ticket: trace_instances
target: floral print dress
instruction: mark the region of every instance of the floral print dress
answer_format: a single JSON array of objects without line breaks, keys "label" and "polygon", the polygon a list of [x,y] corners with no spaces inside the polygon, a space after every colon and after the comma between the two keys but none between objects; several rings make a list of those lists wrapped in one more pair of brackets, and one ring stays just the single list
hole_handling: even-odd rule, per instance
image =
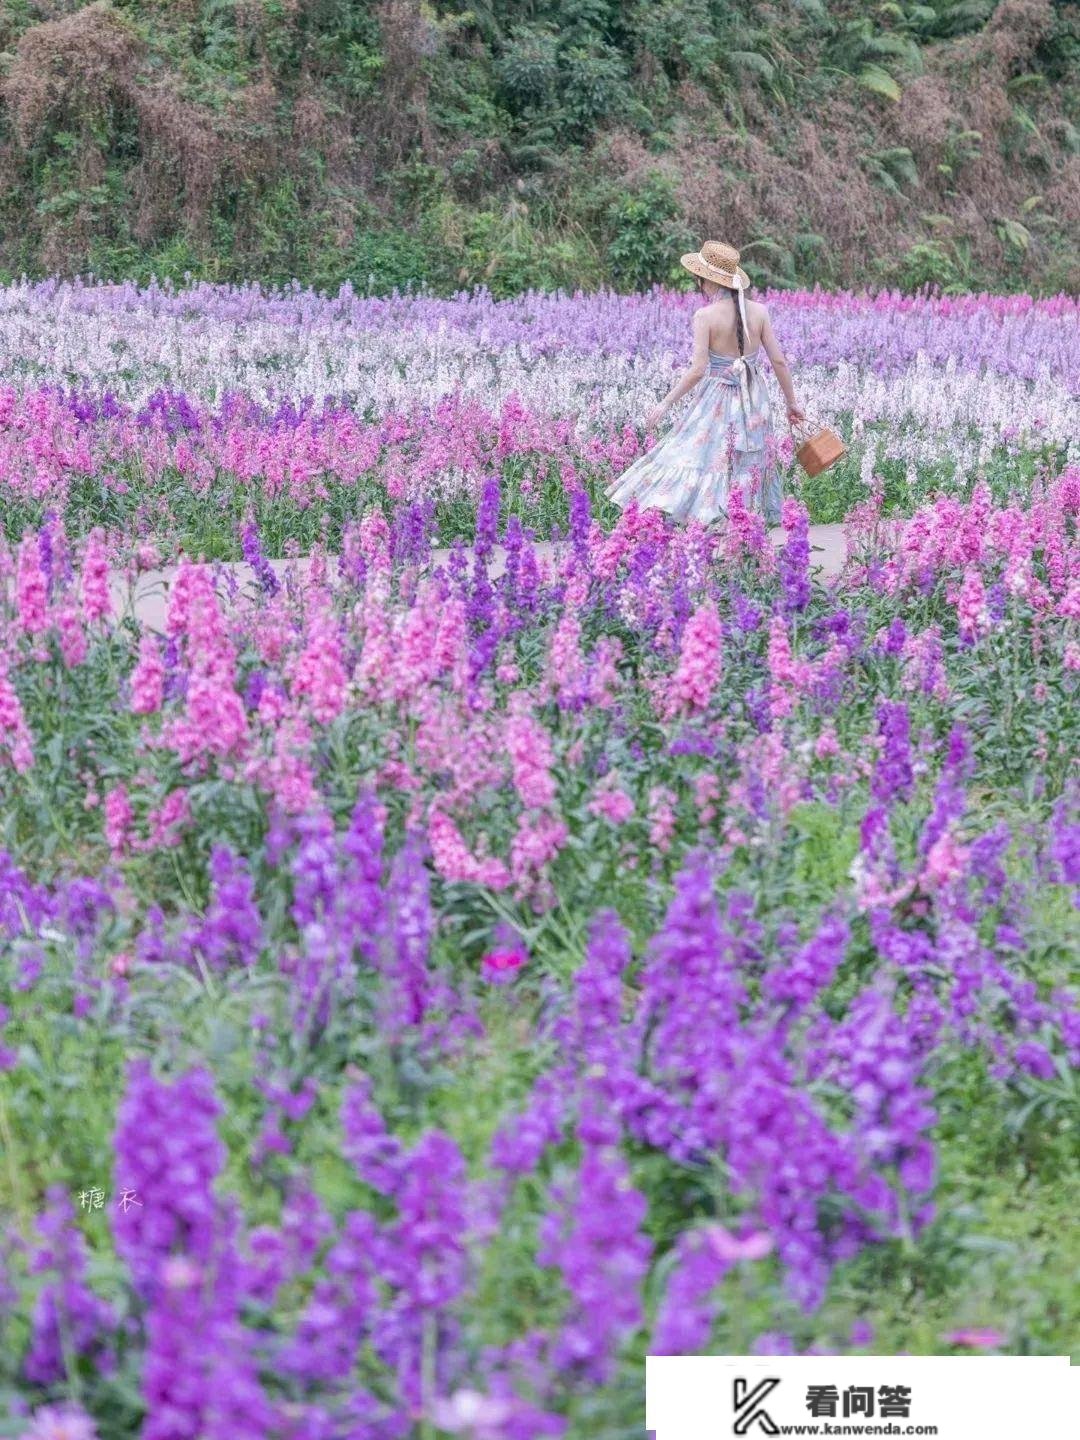
[{"label": "floral print dress", "polygon": [[748,357],[729,357],[709,351],[709,368],[692,393],[689,411],[661,441],[639,458],[608,487],[606,495],[622,508],[636,500],[639,508],[662,508],[679,521],[697,520],[706,525],[726,514],[729,493],[734,485],[742,488],[745,505],[763,515],[769,525],[780,523],[782,487],[772,433],[770,400],[760,368],[761,349]]}]

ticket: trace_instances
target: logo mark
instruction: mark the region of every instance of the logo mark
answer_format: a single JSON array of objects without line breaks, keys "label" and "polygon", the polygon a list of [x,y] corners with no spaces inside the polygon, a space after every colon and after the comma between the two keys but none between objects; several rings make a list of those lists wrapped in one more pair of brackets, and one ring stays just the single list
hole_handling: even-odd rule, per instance
[{"label": "logo mark", "polygon": [[779,1378],[768,1378],[760,1381],[752,1390],[748,1390],[748,1381],[737,1377],[734,1381],[734,1405],[736,1417],[733,1428],[736,1435],[747,1435],[756,1424],[764,1434],[776,1435],[780,1433],[778,1427],[761,1403],[780,1383]]}]

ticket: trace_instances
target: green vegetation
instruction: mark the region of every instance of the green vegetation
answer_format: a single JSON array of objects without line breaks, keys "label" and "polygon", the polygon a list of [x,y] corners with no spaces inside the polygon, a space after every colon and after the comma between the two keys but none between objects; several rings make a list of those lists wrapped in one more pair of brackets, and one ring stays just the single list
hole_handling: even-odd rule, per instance
[{"label": "green vegetation", "polygon": [[441,291],[481,283],[504,295],[528,286],[641,286],[672,279],[679,249],[712,235],[736,242],[758,283],[1054,290],[1080,284],[1076,239],[1080,216],[1080,9],[1054,0],[941,0],[866,5],[849,0],[494,0],[473,4],[337,0],[0,0],[0,274],[88,272],[107,277],[287,281],[378,290],[420,283]]}]

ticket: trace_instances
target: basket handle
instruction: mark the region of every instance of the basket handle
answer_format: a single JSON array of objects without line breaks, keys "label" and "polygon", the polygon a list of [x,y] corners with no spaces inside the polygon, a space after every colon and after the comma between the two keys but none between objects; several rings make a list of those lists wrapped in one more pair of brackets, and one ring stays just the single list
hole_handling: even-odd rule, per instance
[{"label": "basket handle", "polygon": [[808,417],[801,421],[797,421],[790,426],[792,436],[796,444],[801,444],[812,438],[826,428],[820,421]]}]

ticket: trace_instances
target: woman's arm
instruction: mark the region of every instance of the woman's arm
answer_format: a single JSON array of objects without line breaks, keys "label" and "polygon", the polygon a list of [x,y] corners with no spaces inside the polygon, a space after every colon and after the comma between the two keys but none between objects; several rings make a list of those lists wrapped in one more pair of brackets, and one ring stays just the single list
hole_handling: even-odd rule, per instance
[{"label": "woman's arm", "polygon": [[676,402],[697,385],[707,370],[708,358],[709,322],[703,309],[695,313],[693,320],[693,353],[690,366],[659,404],[645,418],[646,429],[654,429]]},{"label": "woman's arm", "polygon": [[795,397],[791,373],[785,355],[773,331],[767,309],[764,315],[762,334],[762,343],[784,395],[788,407],[787,418],[793,424],[805,418],[805,414],[799,405]]}]

